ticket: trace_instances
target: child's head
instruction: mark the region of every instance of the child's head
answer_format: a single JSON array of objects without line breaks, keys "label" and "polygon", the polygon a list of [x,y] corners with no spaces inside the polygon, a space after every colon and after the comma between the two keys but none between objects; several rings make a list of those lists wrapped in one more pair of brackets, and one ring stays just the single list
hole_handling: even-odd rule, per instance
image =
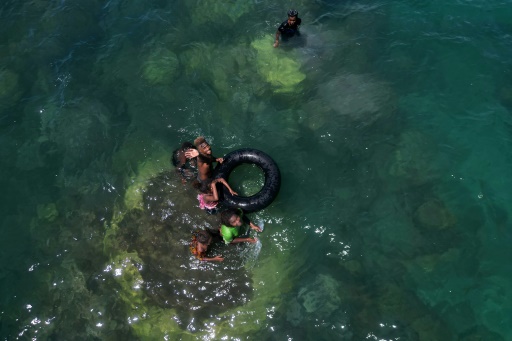
[{"label": "child's head", "polygon": [[211,192],[211,181],[200,181],[196,179],[192,182],[192,186],[199,191],[206,194]]},{"label": "child's head", "polygon": [[197,233],[196,238],[197,242],[208,245],[211,243],[212,237],[209,232],[205,230],[202,230]]},{"label": "child's head", "polygon": [[233,209],[229,208],[231,209],[227,209],[221,213],[221,223],[226,226],[235,227],[241,226],[243,222],[242,221],[239,210]]},{"label": "child's head", "polygon": [[298,17],[298,11],[294,9],[290,9],[287,13],[288,17]]},{"label": "child's head", "polygon": [[191,142],[187,141],[183,142],[180,149],[184,151],[185,151],[189,149],[195,149],[195,147]]},{"label": "child's head", "polygon": [[209,144],[203,136],[200,136],[194,140],[194,144],[197,148],[200,154],[210,155],[211,153],[211,148]]},{"label": "child's head", "polygon": [[191,142],[185,141],[187,142],[183,142],[180,148],[173,151],[171,161],[172,164],[177,167],[178,165],[182,166],[179,164],[185,162],[180,160],[182,159],[186,161],[185,156],[185,152],[190,149],[195,149],[195,147]]}]

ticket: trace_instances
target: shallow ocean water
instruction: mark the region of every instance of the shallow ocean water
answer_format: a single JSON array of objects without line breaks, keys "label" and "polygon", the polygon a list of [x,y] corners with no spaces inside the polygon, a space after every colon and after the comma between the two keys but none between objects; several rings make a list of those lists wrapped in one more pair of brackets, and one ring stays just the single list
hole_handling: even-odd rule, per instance
[{"label": "shallow ocean water", "polygon": [[[511,78],[512,18],[511,1],[282,1],[156,1],[146,5],[120,1],[32,1],[7,1],[0,5],[0,156],[1,211],[0,267],[0,337],[5,340],[116,339],[409,340],[511,340],[512,296],[510,289],[511,196],[512,86]],[[227,246],[217,243],[211,252],[225,256],[224,263],[206,264],[193,260],[188,249],[191,233],[199,228],[217,229],[218,217],[198,210],[195,190],[181,183],[169,161],[173,148],[202,134],[207,137],[218,157],[243,146],[264,150],[279,163],[283,181],[279,195],[270,207],[249,217],[266,225],[258,244]],[[300,10],[302,36],[272,49],[274,30],[292,6]],[[246,170],[252,180],[243,181],[243,168],[234,181],[241,191],[254,191],[262,182],[253,168]]]}]

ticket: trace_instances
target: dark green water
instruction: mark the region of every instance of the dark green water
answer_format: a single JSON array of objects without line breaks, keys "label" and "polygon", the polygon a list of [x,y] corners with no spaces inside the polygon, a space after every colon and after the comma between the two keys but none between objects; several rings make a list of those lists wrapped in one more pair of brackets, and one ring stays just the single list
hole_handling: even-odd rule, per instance
[{"label": "dark green water", "polygon": [[[512,156],[512,1],[501,1],[273,1],[226,0],[129,2],[125,1],[32,1],[4,1],[0,6],[0,171],[1,199],[0,278],[0,334],[3,340],[195,340],[512,340],[511,248]],[[193,188],[183,186],[169,164],[170,152],[183,141],[205,134],[217,156],[242,147],[254,147],[270,154],[280,166],[283,182],[279,196],[269,208],[250,217],[266,224],[258,245],[230,247],[215,245],[213,252],[226,256],[224,263],[200,264],[188,252],[189,237],[196,228],[217,228],[218,218],[199,211]],[[272,49],[274,31],[292,5],[297,8],[303,21],[301,37]],[[248,193],[262,183],[258,173],[247,170],[256,179],[246,182],[239,173],[234,180]]]}]

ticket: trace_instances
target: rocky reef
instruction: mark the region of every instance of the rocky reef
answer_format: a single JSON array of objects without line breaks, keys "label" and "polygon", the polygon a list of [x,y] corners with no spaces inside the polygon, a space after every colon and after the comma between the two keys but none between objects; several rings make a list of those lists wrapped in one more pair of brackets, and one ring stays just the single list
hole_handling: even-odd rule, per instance
[{"label": "rocky reef", "polygon": [[272,40],[267,37],[262,38],[254,41],[250,44],[256,51],[256,64],[258,73],[269,83],[273,86],[275,92],[280,93],[285,93],[300,92],[301,88],[299,85],[306,77],[304,73],[300,70],[301,64],[294,59],[287,55],[285,51],[277,50],[273,49],[271,44]]}]

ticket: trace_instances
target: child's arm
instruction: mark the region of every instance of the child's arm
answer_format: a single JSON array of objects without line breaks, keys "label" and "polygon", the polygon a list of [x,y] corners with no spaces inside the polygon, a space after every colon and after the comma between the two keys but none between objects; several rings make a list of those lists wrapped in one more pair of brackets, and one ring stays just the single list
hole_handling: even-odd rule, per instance
[{"label": "child's arm", "polygon": [[262,232],[262,231],[260,227],[256,225],[251,222],[249,224],[251,228],[252,229],[258,232]]},{"label": "child's arm", "polygon": [[216,187],[216,183],[219,182],[217,178],[210,183],[211,194],[204,194],[203,196],[203,200],[207,202],[214,202],[219,200],[218,196],[218,192]]},{"label": "child's arm", "polygon": [[228,190],[231,194],[232,195],[238,195],[237,192],[233,191],[231,187],[229,185],[225,180],[226,179],[220,178],[216,179],[215,181],[222,183]]},{"label": "child's arm", "polygon": [[254,237],[249,237],[247,238],[234,238],[230,243],[232,244],[244,242],[255,243],[258,241],[258,238]]},{"label": "child's arm", "polygon": [[204,257],[200,260],[203,261],[218,261],[220,262],[224,260],[223,256],[221,255],[217,256],[211,257]]},{"label": "child's arm", "polygon": [[244,214],[242,218],[243,222],[249,224],[250,228],[258,232],[262,232],[261,228],[258,226],[252,223],[248,217]]},{"label": "child's arm", "polygon": [[227,235],[224,234],[221,228],[220,230],[221,235],[223,238],[225,243],[228,244],[233,244],[245,242],[254,243],[255,243],[259,240],[256,238],[249,237],[245,238],[239,238],[241,237],[233,238],[233,236],[231,234]]}]

